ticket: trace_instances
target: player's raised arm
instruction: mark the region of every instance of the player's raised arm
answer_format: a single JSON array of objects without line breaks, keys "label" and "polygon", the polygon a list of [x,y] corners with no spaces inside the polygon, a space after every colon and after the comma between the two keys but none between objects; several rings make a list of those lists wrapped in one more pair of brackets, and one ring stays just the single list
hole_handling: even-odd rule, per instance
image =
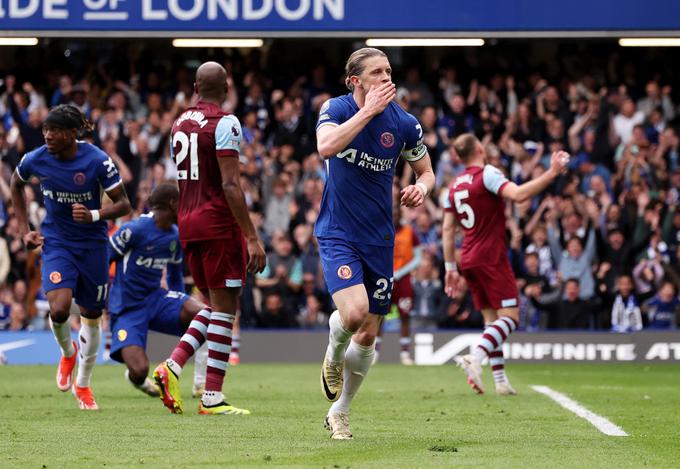
[{"label": "player's raised arm", "polygon": [[516,202],[520,202],[533,197],[540,193],[554,181],[565,169],[569,162],[570,155],[563,151],[559,151],[552,154],[550,167],[547,171],[537,178],[523,184],[519,185],[512,182],[508,182],[501,188],[500,195],[505,198]]},{"label": "player's raised arm", "polygon": [[345,149],[374,116],[381,113],[394,98],[396,94],[396,86],[391,82],[387,82],[371,88],[366,95],[364,105],[351,118],[340,124],[332,117],[333,109],[324,109],[327,105],[322,106],[317,129],[317,150],[324,159],[330,158]]},{"label": "player's raised arm", "polygon": [[[376,49],[370,48],[363,48],[354,52],[349,58],[345,67],[345,84],[352,93],[353,104],[343,102],[338,98],[327,101],[321,108],[317,128],[317,148],[320,155],[325,159],[330,158],[342,151],[349,145],[373,117],[383,112],[396,95],[396,87],[391,79],[392,70],[384,53]],[[354,103],[359,108],[359,112],[354,113]]]}]

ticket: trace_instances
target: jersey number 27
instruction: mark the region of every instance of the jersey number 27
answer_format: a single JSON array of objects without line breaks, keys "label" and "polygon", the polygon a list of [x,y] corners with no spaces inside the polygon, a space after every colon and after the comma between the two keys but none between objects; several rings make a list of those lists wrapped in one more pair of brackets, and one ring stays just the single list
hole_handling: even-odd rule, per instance
[{"label": "jersey number 27", "polygon": [[465,215],[465,218],[460,218],[460,222],[463,227],[467,229],[471,229],[474,225],[475,221],[475,215],[473,210],[471,206],[464,201],[469,198],[469,190],[462,190],[460,191],[454,192],[454,202],[456,211],[461,215]]},{"label": "jersey number 27", "polygon": [[177,178],[180,180],[184,180],[188,179],[187,175],[188,171],[185,169],[180,169],[180,165],[186,158],[188,153],[190,165],[189,178],[192,180],[199,180],[198,145],[198,133],[190,133],[188,137],[186,133],[180,131],[175,133],[172,140],[173,148],[179,143],[180,147],[175,157],[175,163],[177,167]]}]

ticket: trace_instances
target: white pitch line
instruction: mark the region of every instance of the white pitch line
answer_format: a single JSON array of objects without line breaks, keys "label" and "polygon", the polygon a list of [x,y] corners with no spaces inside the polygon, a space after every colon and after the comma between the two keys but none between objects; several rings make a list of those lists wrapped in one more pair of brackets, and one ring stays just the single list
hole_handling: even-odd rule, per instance
[{"label": "white pitch line", "polygon": [[541,386],[533,385],[532,389],[547,396],[556,402],[565,409],[569,410],[589,422],[604,434],[611,436],[629,436],[624,430],[607,419],[587,409],[577,402],[571,399],[565,395],[554,390],[546,386]]}]

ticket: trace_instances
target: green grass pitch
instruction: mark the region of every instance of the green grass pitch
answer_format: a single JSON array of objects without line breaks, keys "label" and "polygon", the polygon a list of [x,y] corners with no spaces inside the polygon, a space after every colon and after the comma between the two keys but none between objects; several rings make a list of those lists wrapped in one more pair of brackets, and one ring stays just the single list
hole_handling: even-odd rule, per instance
[{"label": "green grass pitch", "polygon": [[[184,371],[185,415],[170,415],[158,400],[144,396],[124,381],[122,366],[100,366],[96,368],[92,386],[101,411],[80,412],[72,395],[55,390],[53,367],[0,367],[0,468],[129,467],[304,467],[333,468],[494,467],[667,468],[680,466],[680,365],[510,365],[507,370],[519,396],[472,395],[461,372],[453,367],[408,367],[380,364],[373,368],[354,404],[350,418],[354,441],[331,441],[321,424],[328,407],[319,390],[318,365],[244,365],[229,370],[227,389],[232,404],[252,409],[253,416],[198,416],[197,400],[190,398],[191,368]],[[599,432],[594,426],[529,388],[535,384],[550,386],[623,428],[630,437],[610,437]],[[487,391],[494,389],[488,368],[484,369]]]}]

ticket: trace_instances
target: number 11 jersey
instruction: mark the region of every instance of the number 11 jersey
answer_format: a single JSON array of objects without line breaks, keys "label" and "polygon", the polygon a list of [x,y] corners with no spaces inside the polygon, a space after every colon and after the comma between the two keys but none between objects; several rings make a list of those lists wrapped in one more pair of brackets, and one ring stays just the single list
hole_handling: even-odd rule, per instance
[{"label": "number 11 jersey", "polygon": [[453,213],[458,223],[464,229],[464,236],[461,255],[461,268],[466,269],[483,265],[495,265],[507,259],[507,250],[505,208],[505,203],[501,196],[502,191],[509,181],[498,169],[490,165],[482,167],[471,166],[453,180],[449,188],[449,194],[445,210]]},{"label": "number 11 jersey", "polygon": [[224,195],[218,158],[238,158],[242,134],[241,126],[237,118],[224,112],[215,104],[199,101],[196,105],[185,110],[174,123],[171,132],[171,155],[176,164],[180,195],[178,211],[178,222],[181,243],[214,239],[227,239],[242,235],[239,226],[233,215]]}]

